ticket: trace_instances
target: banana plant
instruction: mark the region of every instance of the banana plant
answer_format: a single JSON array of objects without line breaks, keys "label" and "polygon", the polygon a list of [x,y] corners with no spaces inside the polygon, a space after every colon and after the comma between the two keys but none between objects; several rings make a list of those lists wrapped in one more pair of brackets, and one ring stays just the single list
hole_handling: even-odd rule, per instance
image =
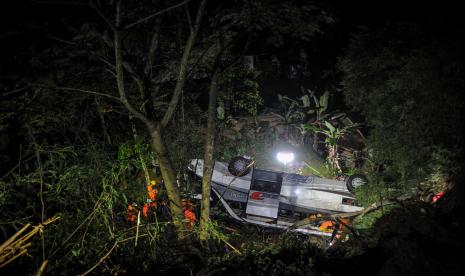
[{"label": "banana plant", "polygon": [[327,160],[332,169],[336,170],[340,174],[342,171],[341,166],[339,162],[339,141],[347,134],[354,129],[358,128],[361,125],[355,124],[345,126],[341,128],[336,127],[327,120],[323,120],[324,124],[320,125],[314,124],[306,124],[302,125],[303,133],[310,131],[314,133],[319,133],[325,136],[325,145],[328,150]]},{"label": "banana plant", "polygon": [[281,114],[273,113],[275,114],[280,118],[287,124],[290,124],[297,121],[301,121],[304,118],[305,114],[302,110],[302,108],[299,102],[286,96],[285,96],[278,94],[278,99],[281,104],[283,111]]}]

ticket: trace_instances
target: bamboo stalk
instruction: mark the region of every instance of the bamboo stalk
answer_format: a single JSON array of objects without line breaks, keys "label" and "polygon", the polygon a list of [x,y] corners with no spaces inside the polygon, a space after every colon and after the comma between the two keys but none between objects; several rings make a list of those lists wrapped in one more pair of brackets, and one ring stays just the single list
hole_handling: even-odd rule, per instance
[{"label": "bamboo stalk", "polygon": [[137,246],[137,245],[139,234],[140,218],[140,211],[138,211],[137,225],[136,230],[135,246],[136,248]]},{"label": "bamboo stalk", "polygon": [[0,269],[1,268],[5,266],[11,262],[13,261],[20,256],[21,256],[27,253],[27,249],[25,249],[19,253],[12,258],[5,262],[6,263],[1,263],[0,265]]},{"label": "bamboo stalk", "polygon": [[28,252],[28,248],[32,245],[32,242],[28,242],[32,237],[38,233],[43,234],[44,226],[49,224],[59,219],[59,216],[55,216],[46,220],[42,223],[35,226],[27,233],[20,237],[20,235],[32,225],[28,224],[18,231],[16,233],[0,246],[0,267],[3,267]]},{"label": "bamboo stalk", "polygon": [[15,252],[17,254],[16,252],[25,250],[33,244],[31,243],[29,243],[20,247],[16,247],[7,248],[3,254],[4,255],[0,256],[0,263],[3,263],[6,259],[11,258],[10,254],[11,255],[15,256]]},{"label": "bamboo stalk", "polygon": [[222,241],[237,253],[240,255],[242,255],[242,253],[228,242],[224,239],[221,239]]},{"label": "bamboo stalk", "polygon": [[44,273],[48,263],[48,260],[44,260],[41,265],[39,269],[36,274],[36,276],[40,276]]},{"label": "bamboo stalk", "polygon": [[21,246],[21,247],[18,248],[20,249],[26,249],[31,246],[32,246],[32,242],[30,242],[26,244]]},{"label": "bamboo stalk", "polygon": [[0,252],[1,252],[19,236],[23,232],[32,224],[27,223],[29,224],[27,224],[15,234],[1,245],[0,248]]}]

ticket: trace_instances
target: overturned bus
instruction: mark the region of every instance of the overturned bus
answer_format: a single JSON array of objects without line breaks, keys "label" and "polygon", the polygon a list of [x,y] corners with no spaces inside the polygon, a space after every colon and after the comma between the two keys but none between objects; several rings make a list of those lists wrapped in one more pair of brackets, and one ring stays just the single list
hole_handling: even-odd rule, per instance
[{"label": "overturned bus", "polygon": [[[235,157],[228,163],[216,161],[214,167],[211,184],[212,188],[212,199],[218,200],[231,217],[239,221],[279,229],[289,229],[296,222],[312,215],[317,215],[361,211],[362,207],[356,206],[352,192],[358,187],[367,183],[366,178],[362,175],[352,175],[344,181],[322,178],[314,176],[305,176],[296,174],[258,169],[254,167],[250,159],[239,157]],[[330,236],[330,233],[320,231],[316,225],[308,225],[304,227],[292,228],[292,231],[317,235]],[[203,159],[192,159],[188,168],[198,177],[203,177]]]}]

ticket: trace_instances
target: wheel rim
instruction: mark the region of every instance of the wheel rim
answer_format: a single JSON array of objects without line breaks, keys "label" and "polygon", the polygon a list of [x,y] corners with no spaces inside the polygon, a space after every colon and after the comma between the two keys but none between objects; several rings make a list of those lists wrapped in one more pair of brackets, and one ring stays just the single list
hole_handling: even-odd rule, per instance
[{"label": "wheel rim", "polygon": [[366,184],[366,182],[363,178],[357,177],[358,178],[354,178],[352,181],[352,186],[355,188],[362,186]]},{"label": "wheel rim", "polygon": [[241,161],[236,162],[234,165],[234,169],[240,172],[244,170],[246,166],[245,162],[241,160]]}]

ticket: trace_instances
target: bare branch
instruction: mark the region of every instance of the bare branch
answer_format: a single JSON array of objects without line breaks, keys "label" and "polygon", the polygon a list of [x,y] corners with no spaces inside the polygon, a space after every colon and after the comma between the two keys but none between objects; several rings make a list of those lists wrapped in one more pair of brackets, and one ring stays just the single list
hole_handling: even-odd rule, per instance
[{"label": "bare branch", "polygon": [[151,73],[152,65],[154,61],[155,57],[155,54],[158,48],[159,44],[159,40],[160,34],[159,36],[160,30],[160,24],[157,24],[154,28],[154,32],[151,39],[148,55],[145,66],[144,71],[145,76],[149,78]]},{"label": "bare branch", "polygon": [[185,4],[191,0],[186,0],[182,2],[157,12],[151,15],[136,21],[124,27],[124,30],[130,29],[136,25],[151,19],[159,15],[176,8],[181,6]]},{"label": "bare branch", "polygon": [[70,45],[75,45],[76,43],[66,40],[50,35],[44,35],[47,37],[53,40],[55,40],[62,43]]},{"label": "bare branch", "polygon": [[116,78],[116,73],[110,69],[109,68],[105,68],[105,71],[109,73],[111,75]]},{"label": "bare branch", "polygon": [[83,276],[89,274],[91,272],[103,262],[104,262],[106,258],[108,258],[113,251],[117,246],[118,245],[118,241],[116,241],[107,253],[103,256],[100,259],[97,263],[85,272],[79,275]]},{"label": "bare branch", "polygon": [[188,7],[186,4],[184,7],[186,14],[188,22],[190,29],[191,34],[193,32],[193,28],[191,18],[190,13],[188,9]]},{"label": "bare branch", "polygon": [[136,83],[140,92],[141,96],[141,99],[144,100],[144,88],[145,90],[144,82],[142,78],[133,68],[128,62],[123,62],[123,66],[124,68],[131,76]]},{"label": "bare branch", "polygon": [[134,78],[140,81],[142,81],[140,75],[136,72],[131,64],[125,61],[123,61],[123,64],[122,64],[125,70],[130,74],[132,75],[130,76],[136,77]]},{"label": "bare branch", "polygon": [[106,93],[99,92],[88,90],[75,88],[65,87],[54,86],[50,86],[39,84],[30,84],[33,86],[43,88],[59,90],[68,91],[74,91],[89,94],[95,95],[112,99],[118,101],[120,101],[121,100],[117,97],[110,95]]},{"label": "bare branch", "polygon": [[194,26],[193,32],[191,32],[186,44],[180,64],[179,69],[178,79],[170,102],[161,122],[161,126],[165,127],[171,119],[174,113],[186,80],[187,70],[187,65],[190,54],[199,29],[201,20],[202,20],[207,1],[208,0],[202,0],[198,9]]},{"label": "bare branch", "polygon": [[98,59],[104,63],[109,67],[110,67],[110,70],[115,70],[115,65],[112,64],[112,63],[101,56],[97,56]]},{"label": "bare branch", "polygon": [[127,98],[124,84],[124,72],[123,67],[124,65],[122,49],[123,46],[119,30],[121,19],[121,1],[118,0],[116,10],[116,27],[114,30],[115,62],[116,76],[118,91],[120,100],[132,115],[139,119],[146,124],[151,129],[153,125],[148,118],[131,105]]},{"label": "bare branch", "polygon": [[55,87],[55,89],[67,91],[73,91],[80,92],[84,93],[91,94],[108,98],[115,100],[120,101],[120,99],[116,97],[109,95],[105,93],[103,93],[87,90],[73,88],[63,87]]},{"label": "bare branch", "polygon": [[90,3],[91,6],[98,14],[107,24],[114,32],[116,30],[115,25],[111,21],[96,5],[93,0],[91,0]]},{"label": "bare branch", "polygon": [[3,92],[1,96],[6,97],[12,94],[23,91],[24,90],[29,87],[30,87],[30,84],[26,84],[26,85],[22,87],[11,91],[5,92]]}]

